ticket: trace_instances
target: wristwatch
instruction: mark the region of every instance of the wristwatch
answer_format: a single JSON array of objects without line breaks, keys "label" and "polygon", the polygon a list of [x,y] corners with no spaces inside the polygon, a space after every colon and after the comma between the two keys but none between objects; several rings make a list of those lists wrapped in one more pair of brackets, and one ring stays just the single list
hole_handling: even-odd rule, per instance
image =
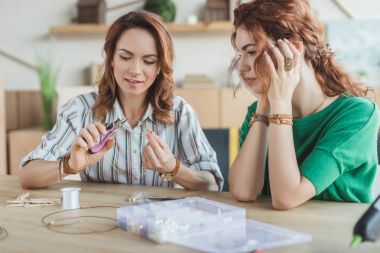
[{"label": "wristwatch", "polygon": [[163,173],[159,173],[159,175],[161,179],[166,181],[170,181],[174,180],[174,177],[175,179],[177,173],[178,173],[180,166],[180,162],[177,158],[176,160],[176,164],[174,168],[171,172]]}]

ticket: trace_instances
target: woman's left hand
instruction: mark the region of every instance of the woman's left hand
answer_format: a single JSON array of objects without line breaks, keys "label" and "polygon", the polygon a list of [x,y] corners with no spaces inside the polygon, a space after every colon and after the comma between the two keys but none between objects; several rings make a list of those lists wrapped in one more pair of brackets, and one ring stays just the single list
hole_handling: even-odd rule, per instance
[{"label": "woman's left hand", "polygon": [[292,98],[294,91],[300,80],[300,53],[293,43],[288,41],[278,40],[278,48],[272,44],[270,46],[272,52],[277,62],[277,70],[269,55],[265,52],[266,61],[269,66],[271,75],[271,80],[270,87],[268,93],[268,98],[270,105],[287,103],[291,103]]},{"label": "woman's left hand", "polygon": [[168,146],[157,136],[149,129],[147,134],[148,144],[144,146],[142,153],[142,159],[144,168],[155,170],[162,173],[166,173],[170,172],[175,168],[176,164],[176,159]]}]

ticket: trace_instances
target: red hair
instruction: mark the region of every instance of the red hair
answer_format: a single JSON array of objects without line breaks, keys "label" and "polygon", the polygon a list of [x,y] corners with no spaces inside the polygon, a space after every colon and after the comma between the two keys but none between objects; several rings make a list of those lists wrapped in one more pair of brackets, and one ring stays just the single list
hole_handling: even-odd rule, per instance
[{"label": "red hair", "polygon": [[253,67],[259,79],[263,80],[263,94],[267,94],[269,88],[270,78],[270,73],[264,58],[264,51],[270,52],[268,45],[269,40],[287,39],[294,42],[298,41],[302,41],[305,51],[304,55],[306,62],[310,62],[315,72],[316,77],[325,95],[330,97],[343,94],[358,96],[367,96],[369,88],[363,86],[352,78],[350,74],[337,64],[335,58],[328,45],[323,42],[323,27],[319,21],[314,17],[310,8],[308,0],[257,0],[249,3],[242,4],[234,10],[234,26],[235,30],[231,37],[232,46],[237,50],[235,42],[237,29],[241,28],[249,32],[252,36],[256,44],[258,55]]},{"label": "red hair", "polygon": [[158,64],[160,68],[160,72],[153,84],[148,91],[147,100],[152,104],[154,113],[154,119],[162,123],[171,124],[174,122],[172,113],[173,101],[174,83],[172,75],[174,70],[172,68],[174,55],[172,41],[168,32],[158,16],[152,13],[142,12],[131,12],[119,18],[112,24],[107,33],[104,46],[105,57],[105,71],[99,82],[99,90],[95,105],[93,109],[94,117],[104,122],[106,114],[112,110],[115,100],[119,97],[117,85],[113,72],[112,59],[115,52],[117,42],[124,31],[133,28],[140,28],[149,32],[154,38],[157,46],[158,54]]}]

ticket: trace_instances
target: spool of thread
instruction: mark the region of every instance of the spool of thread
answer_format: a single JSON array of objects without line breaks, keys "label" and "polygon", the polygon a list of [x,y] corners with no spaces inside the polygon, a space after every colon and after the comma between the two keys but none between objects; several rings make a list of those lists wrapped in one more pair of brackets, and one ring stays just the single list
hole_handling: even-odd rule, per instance
[{"label": "spool of thread", "polygon": [[60,189],[60,190],[62,194],[62,209],[68,210],[69,209],[79,209],[80,207],[79,194],[79,190],[80,192],[81,188],[71,187],[66,187],[68,188],[64,188]]}]

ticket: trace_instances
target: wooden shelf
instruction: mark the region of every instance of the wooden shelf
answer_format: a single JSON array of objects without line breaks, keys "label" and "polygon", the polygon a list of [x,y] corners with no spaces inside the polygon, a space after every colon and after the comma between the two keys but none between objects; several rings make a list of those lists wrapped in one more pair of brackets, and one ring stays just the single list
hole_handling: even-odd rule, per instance
[{"label": "wooden shelf", "polygon": [[71,25],[61,26],[55,26],[50,28],[50,32],[51,34],[60,35],[82,35],[101,34],[105,34],[110,26],[103,24],[69,24]]},{"label": "wooden shelf", "polygon": [[[233,29],[233,24],[227,21],[218,21],[220,22],[202,23],[198,23],[194,25],[185,24],[167,23],[165,24],[170,32],[177,33],[200,32],[231,32]],[[103,24],[69,24],[71,25],[59,26],[55,26],[50,28],[50,33],[56,35],[95,35],[104,34],[108,31],[109,25]]]},{"label": "wooden shelf", "polygon": [[233,24],[227,21],[218,21],[220,22],[202,23],[198,23],[194,25],[185,24],[167,23],[166,26],[167,26],[169,31],[172,32],[179,32],[177,33],[184,32],[232,32],[233,28]]}]

